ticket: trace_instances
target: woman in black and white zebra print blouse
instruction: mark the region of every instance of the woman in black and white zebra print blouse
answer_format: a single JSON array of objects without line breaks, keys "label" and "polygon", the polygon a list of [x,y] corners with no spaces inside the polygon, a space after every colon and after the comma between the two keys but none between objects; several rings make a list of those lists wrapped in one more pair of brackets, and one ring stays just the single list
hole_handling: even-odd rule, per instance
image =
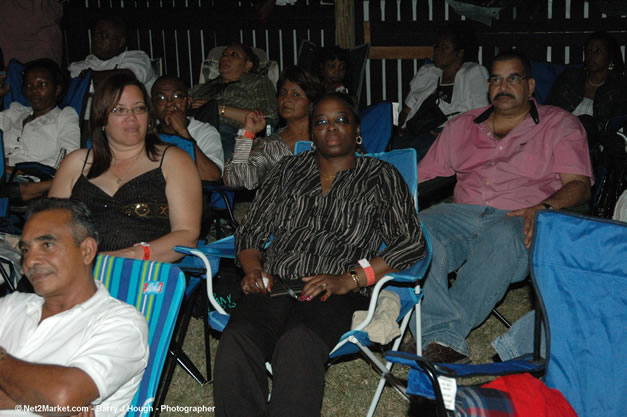
[{"label": "woman in black and white zebra print blouse", "polygon": [[[264,181],[250,210],[236,234],[237,257],[245,273],[242,283],[244,294],[221,337],[216,357],[214,395],[217,415],[319,416],[324,390],[325,365],[330,351],[343,333],[349,329],[353,311],[368,308],[368,288],[387,273],[407,268],[425,255],[425,243],[412,197],[401,175],[393,166],[374,158],[355,156],[356,143],[359,139],[359,118],[350,98],[341,93],[327,94],[315,104],[310,119],[315,150],[281,160]],[[268,390],[264,361],[270,361],[273,368],[273,386],[271,402],[267,403]],[[303,289],[298,298],[289,295],[273,296],[284,286]],[[386,250],[378,251],[382,242],[387,244]],[[263,248],[272,235],[271,245]]]}]

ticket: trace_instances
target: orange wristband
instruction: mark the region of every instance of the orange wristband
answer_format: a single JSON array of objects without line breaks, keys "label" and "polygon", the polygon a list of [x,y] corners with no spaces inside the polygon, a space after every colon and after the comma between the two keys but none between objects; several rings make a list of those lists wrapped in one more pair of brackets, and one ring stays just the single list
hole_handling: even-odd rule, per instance
[{"label": "orange wristband", "polygon": [[244,129],[243,136],[248,138],[252,140],[256,139],[255,138],[255,134],[254,133]]},{"label": "orange wristband", "polygon": [[367,285],[370,286],[374,284],[376,280],[375,274],[373,269],[371,265],[368,260],[364,258],[358,261],[359,264],[363,269],[366,275],[367,279]]},{"label": "orange wristband", "polygon": [[144,254],[142,260],[149,260],[150,258],[150,246],[148,243],[144,242],[139,242],[132,246],[142,246]]}]

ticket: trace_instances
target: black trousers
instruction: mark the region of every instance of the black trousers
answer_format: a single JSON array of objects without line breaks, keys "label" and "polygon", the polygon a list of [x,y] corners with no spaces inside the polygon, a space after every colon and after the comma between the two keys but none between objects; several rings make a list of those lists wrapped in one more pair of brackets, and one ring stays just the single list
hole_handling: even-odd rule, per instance
[{"label": "black trousers", "polygon": [[[244,296],[231,316],[229,322],[222,335],[216,354],[214,373],[214,398],[217,416],[240,416],[244,417],[267,416],[277,417],[284,416],[319,416],[324,392],[324,380],[328,355],[343,333],[350,329],[353,311],[368,309],[368,299],[358,294],[351,293],[342,296],[334,295],[322,303],[319,298],[304,303],[287,296],[272,297],[256,294]],[[265,366],[266,361],[271,362],[273,371],[271,402],[267,403],[268,391],[268,381]]]}]

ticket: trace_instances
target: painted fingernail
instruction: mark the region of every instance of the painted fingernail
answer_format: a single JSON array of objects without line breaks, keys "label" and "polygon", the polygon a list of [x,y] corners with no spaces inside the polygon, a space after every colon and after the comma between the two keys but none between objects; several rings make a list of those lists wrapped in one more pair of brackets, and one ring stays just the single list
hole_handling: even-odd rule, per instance
[{"label": "painted fingernail", "polygon": [[306,298],[306,301],[310,301],[312,298],[313,297],[309,296]]},{"label": "painted fingernail", "polygon": [[301,295],[299,298],[300,301],[304,301],[304,296]]},{"label": "painted fingernail", "polygon": [[320,300],[322,302],[326,301],[327,297],[326,296],[322,296]]}]

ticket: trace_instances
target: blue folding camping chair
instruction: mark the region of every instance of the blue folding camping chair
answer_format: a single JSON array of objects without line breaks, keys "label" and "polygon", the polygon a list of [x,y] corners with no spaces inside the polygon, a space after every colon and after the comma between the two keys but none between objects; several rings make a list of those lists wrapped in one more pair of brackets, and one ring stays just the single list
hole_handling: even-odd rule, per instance
[{"label": "blue folding camping chair", "polygon": [[479,375],[498,375],[547,370],[544,379],[547,386],[561,391],[579,417],[617,417],[625,415],[624,399],[627,392],[627,366],[624,361],[627,356],[627,333],[624,328],[627,321],[627,224],[563,212],[539,211],[536,216],[533,243],[530,256],[532,280],[538,299],[537,306],[534,357],[540,359],[540,320],[544,321],[546,340],[546,361],[534,361],[530,354],[514,360],[491,364],[465,365],[431,363],[422,358],[399,352],[391,352],[385,355],[390,360],[410,366],[407,393],[438,400],[439,416],[445,415],[440,386],[437,377],[443,376],[452,378]]},{"label": "blue folding camping chair", "polygon": [[[370,348],[373,344],[363,329],[369,324],[373,317],[379,293],[382,289],[391,290],[399,295],[401,302],[401,311],[398,317],[401,334],[393,341],[393,348],[398,349],[409,324],[410,315],[414,310],[420,318],[420,302],[422,295],[418,280],[424,276],[431,259],[431,244],[425,231],[427,246],[426,257],[405,271],[388,275],[379,280],[374,287],[366,319],[354,329],[344,334],[330,354],[331,361],[346,355],[361,352],[380,374],[380,379],[369,409],[368,416],[373,415],[386,383],[386,375],[391,371],[392,363],[378,358]],[[220,258],[235,258],[234,237],[230,236],[207,245],[196,248],[175,247],[176,250],[186,254],[198,256],[202,261],[207,271],[206,276],[213,277],[219,268]],[[398,169],[408,185],[417,209],[417,175],[415,149],[403,149],[390,152],[367,155],[391,163]],[[214,295],[212,279],[207,279],[207,295],[214,310],[209,313],[209,326],[220,333],[226,327],[229,317]],[[311,142],[296,142],[295,154],[311,149]],[[417,334],[420,334],[420,320],[417,320]],[[266,363],[269,373],[272,368]]]},{"label": "blue folding camping chair", "polygon": [[149,358],[147,366],[130,408],[126,416],[131,417],[147,416],[151,414],[158,385],[185,290],[185,282],[183,274],[177,266],[165,263],[137,260],[103,255],[99,255],[96,260],[94,270],[94,276],[96,280],[103,282],[113,297],[132,305],[145,316],[148,322],[149,336]]}]

